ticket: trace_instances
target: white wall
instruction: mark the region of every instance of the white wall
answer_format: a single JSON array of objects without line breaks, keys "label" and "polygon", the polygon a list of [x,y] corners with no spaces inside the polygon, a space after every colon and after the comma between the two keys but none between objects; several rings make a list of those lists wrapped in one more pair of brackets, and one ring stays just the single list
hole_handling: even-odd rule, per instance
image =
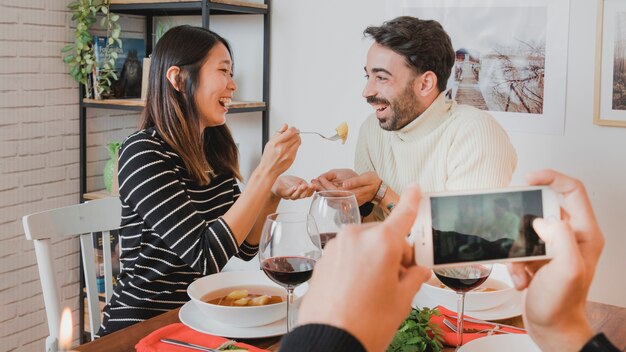
[{"label": "white wall", "polygon": [[[343,120],[350,125],[350,136],[346,145],[324,141],[311,136],[305,136],[297,159],[289,172],[309,179],[328,169],[336,167],[352,167],[357,132],[361,122],[372,111],[360,94],[365,82],[363,68],[369,41],[362,39],[362,31],[370,24],[380,25],[386,18],[384,1],[368,0],[321,0],[313,2],[273,0],[272,27],[271,128],[275,129],[283,122],[292,124],[303,130],[330,132]],[[623,176],[626,172],[626,128],[602,127],[593,124],[593,100],[596,15],[597,1],[571,0],[565,132],[563,136],[511,134],[511,139],[517,149],[519,160],[513,183],[522,184],[524,173],[547,167],[554,168],[577,177],[585,182],[606,238],[606,245],[589,298],[597,301],[626,307],[626,282],[624,278],[626,239],[626,183]],[[306,209],[309,201],[298,201],[296,207]]]}]

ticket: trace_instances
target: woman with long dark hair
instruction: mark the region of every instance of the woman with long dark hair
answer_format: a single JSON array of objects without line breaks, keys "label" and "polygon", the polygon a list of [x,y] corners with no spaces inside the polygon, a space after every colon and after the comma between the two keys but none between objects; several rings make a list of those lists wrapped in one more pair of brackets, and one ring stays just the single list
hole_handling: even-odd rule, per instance
[{"label": "woman with long dark hair", "polygon": [[159,41],[152,55],[147,99],[140,130],[127,138],[120,149],[118,178],[122,212],[120,235],[122,269],[110,303],[105,307],[101,336],[181,306],[188,300],[186,289],[189,283],[202,276],[219,272],[233,255],[248,261],[256,255],[261,229],[266,216],[275,211],[280,199],[294,199],[311,196],[314,188],[301,179],[291,176],[280,176],[294,161],[300,142],[297,130],[284,125],[267,143],[259,164],[250,177],[243,192],[239,190],[237,179],[241,180],[236,146],[225,121],[228,106],[237,87],[232,78],[233,64],[230,47],[225,39],[206,29],[188,26],[171,28]]}]

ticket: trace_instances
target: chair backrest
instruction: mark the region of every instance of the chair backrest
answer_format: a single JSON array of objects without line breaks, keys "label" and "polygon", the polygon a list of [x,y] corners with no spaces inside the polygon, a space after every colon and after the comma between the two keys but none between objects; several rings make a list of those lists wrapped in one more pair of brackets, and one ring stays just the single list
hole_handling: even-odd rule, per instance
[{"label": "chair backrest", "polygon": [[22,220],[26,238],[33,241],[34,245],[42,288],[49,330],[49,335],[46,341],[46,351],[56,351],[61,315],[61,301],[54,268],[54,257],[51,251],[53,240],[71,237],[80,236],[80,240],[89,314],[90,331],[92,339],[100,326],[100,308],[94,261],[93,233],[102,233],[102,240],[105,286],[105,299],[107,304],[112,294],[112,265],[110,235],[110,230],[115,230],[119,228],[121,219],[121,204],[118,197],[110,197],[70,206],[45,211],[24,216]]}]

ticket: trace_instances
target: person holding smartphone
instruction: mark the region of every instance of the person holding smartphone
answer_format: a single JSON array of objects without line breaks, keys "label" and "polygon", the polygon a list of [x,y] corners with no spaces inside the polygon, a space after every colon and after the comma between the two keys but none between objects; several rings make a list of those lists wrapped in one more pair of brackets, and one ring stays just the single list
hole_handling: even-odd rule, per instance
[{"label": "person holding smartphone", "polygon": [[[414,264],[412,247],[405,238],[415,220],[421,195],[417,185],[409,185],[404,191],[397,207],[384,222],[348,226],[341,230],[336,239],[327,245],[324,256],[317,264],[307,294],[302,303],[299,315],[300,326],[281,340],[281,351],[384,351],[392,339],[398,327],[410,310],[410,302],[423,283],[430,277],[430,270]],[[548,185],[563,196],[562,220],[535,219],[533,226],[542,239],[554,246],[553,259],[548,262],[521,262],[510,264],[510,272],[517,289],[528,289],[523,316],[526,328],[532,338],[543,351],[618,351],[602,333],[595,334],[585,316],[584,307],[587,295],[604,242],[603,234],[597,222],[584,185],[579,181],[550,169],[529,174],[527,178],[530,185]]]}]

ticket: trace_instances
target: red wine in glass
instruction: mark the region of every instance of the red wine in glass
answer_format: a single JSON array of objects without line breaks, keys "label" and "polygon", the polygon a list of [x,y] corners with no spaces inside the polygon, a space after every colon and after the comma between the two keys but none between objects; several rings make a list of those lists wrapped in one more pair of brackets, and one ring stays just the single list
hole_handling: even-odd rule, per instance
[{"label": "red wine in glass", "polygon": [[361,221],[357,200],[353,192],[341,190],[329,190],[316,192],[310,206],[309,212],[315,220],[320,234],[320,241],[323,249],[327,243],[334,238],[339,230],[344,226],[348,224],[359,224]]},{"label": "red wine in glass", "polygon": [[478,287],[489,277],[492,268],[492,264],[474,264],[460,267],[440,268],[432,270],[442,283],[456,292],[458,296],[457,305],[457,350],[463,343],[463,324],[464,306],[465,294],[473,289]]},{"label": "red wine in glass", "polygon": [[283,257],[275,257],[264,260],[261,264],[262,269],[271,280],[284,287],[295,287],[307,281],[311,278],[316,261],[310,258],[295,256],[285,256]]},{"label": "red wine in glass", "polygon": [[263,227],[259,244],[259,251],[260,267],[269,279],[283,287],[287,290],[287,332],[291,331],[296,316],[291,308],[294,302],[294,288],[310,279],[316,262],[322,255],[320,236],[315,220],[309,213],[286,212],[284,213],[276,213],[268,215]]},{"label": "red wine in glass", "polygon": [[323,232],[325,233],[320,233],[320,237],[322,249],[324,248],[328,241],[329,241],[335,238],[337,234],[337,232]]},{"label": "red wine in glass", "polygon": [[467,278],[465,279],[461,278],[449,277],[439,273],[435,272],[435,274],[440,281],[446,286],[450,288],[456,292],[466,292],[470,291],[479,286],[486,281],[489,276],[489,272],[486,273],[485,276],[476,278]]}]

